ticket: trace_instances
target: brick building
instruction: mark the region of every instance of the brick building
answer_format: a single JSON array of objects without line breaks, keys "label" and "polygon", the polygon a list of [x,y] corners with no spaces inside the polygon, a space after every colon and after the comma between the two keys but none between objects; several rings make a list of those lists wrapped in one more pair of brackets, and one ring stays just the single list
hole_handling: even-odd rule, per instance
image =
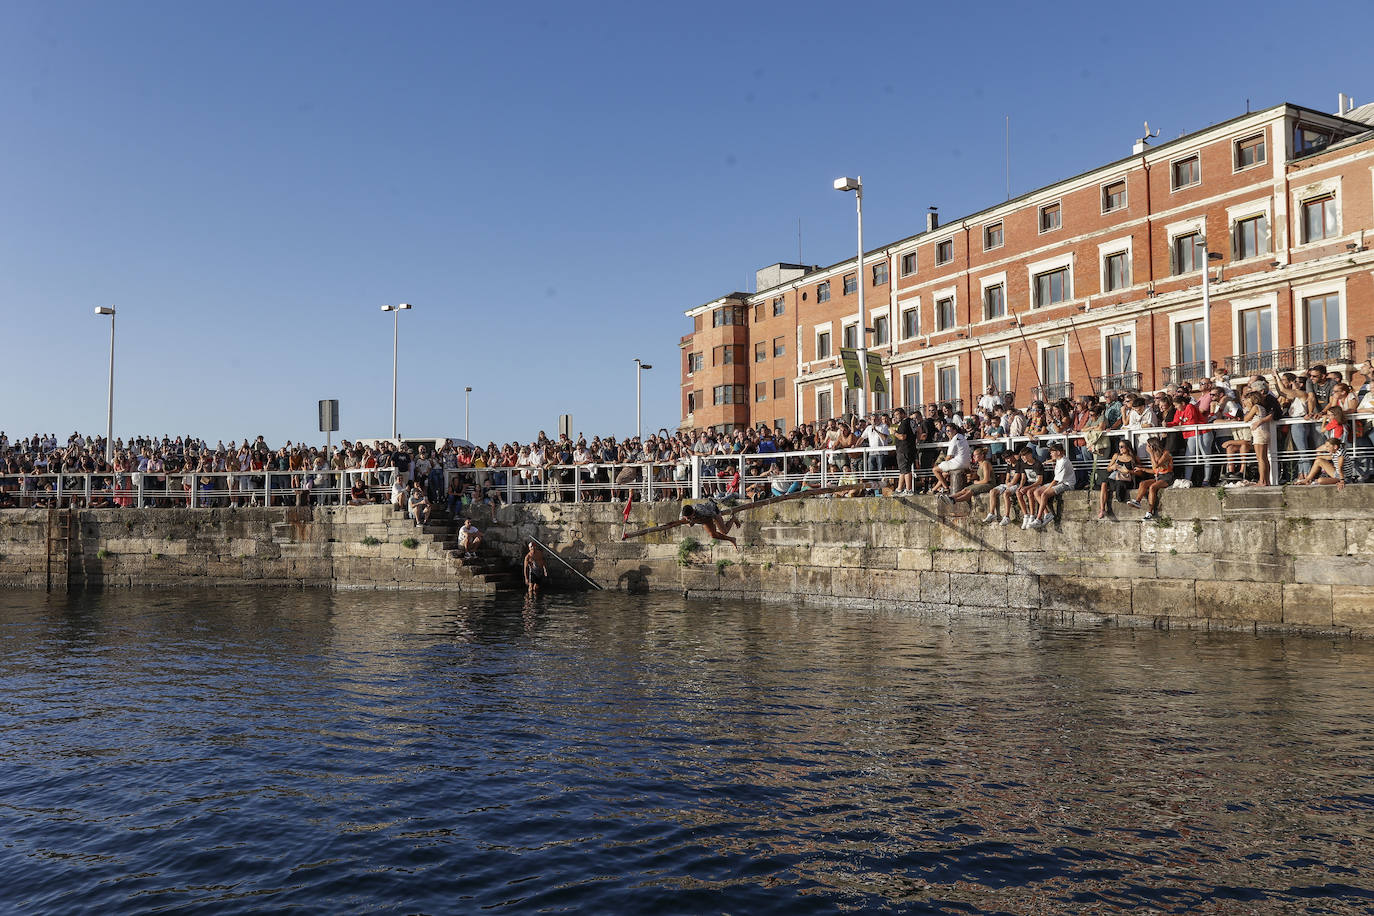
[{"label": "brick building", "polygon": [[1201,273],[1211,251],[1210,363],[1238,379],[1318,363],[1349,370],[1374,344],[1374,104],[1351,109],[1342,95],[1339,115],[1288,104],[1249,113],[1157,146],[1139,142],[1128,157],[944,224],[929,213],[925,231],[865,252],[861,277],[854,258],[826,267],[778,264],[758,272],[757,293],[735,292],[687,311],[694,330],[681,339],[683,426],[728,428],[748,424],[792,426],[837,414],[857,401],[839,363],[839,349],[858,345],[857,283],[865,283],[869,349],[881,355],[889,393],[870,393],[872,409],[954,401],[970,404],[990,384],[1018,402],[1126,388],[1152,389],[1205,375]]}]

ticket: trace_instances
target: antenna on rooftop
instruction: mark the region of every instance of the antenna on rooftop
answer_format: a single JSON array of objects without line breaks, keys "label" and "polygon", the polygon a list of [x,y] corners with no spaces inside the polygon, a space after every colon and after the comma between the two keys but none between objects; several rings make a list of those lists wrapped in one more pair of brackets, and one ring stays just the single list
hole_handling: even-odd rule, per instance
[{"label": "antenna on rooftop", "polygon": [[1133,152],[1138,154],[1143,152],[1151,140],[1159,136],[1159,130],[1151,131],[1149,126],[1148,119],[1144,123],[1144,136],[1136,140],[1133,148]]}]

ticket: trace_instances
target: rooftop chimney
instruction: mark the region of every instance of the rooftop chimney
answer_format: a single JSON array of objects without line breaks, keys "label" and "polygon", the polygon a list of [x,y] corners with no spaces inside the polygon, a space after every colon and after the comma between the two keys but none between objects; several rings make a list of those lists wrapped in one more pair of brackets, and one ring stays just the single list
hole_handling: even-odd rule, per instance
[{"label": "rooftop chimney", "polygon": [[1349,111],[1351,106],[1349,97],[1344,92],[1340,92],[1338,95],[1338,108],[1336,114],[1342,116],[1343,116]]},{"label": "rooftop chimney", "polygon": [[928,208],[928,212],[926,215],[926,232],[932,232],[939,227],[938,208],[933,206]]}]

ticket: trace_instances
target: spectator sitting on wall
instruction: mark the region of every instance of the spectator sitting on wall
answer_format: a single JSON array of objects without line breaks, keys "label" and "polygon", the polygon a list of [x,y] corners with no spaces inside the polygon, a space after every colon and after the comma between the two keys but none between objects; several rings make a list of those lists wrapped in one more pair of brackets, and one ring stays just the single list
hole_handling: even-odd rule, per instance
[{"label": "spectator sitting on wall", "polygon": [[1335,484],[1339,490],[1344,488],[1345,441],[1347,437],[1347,427],[1345,411],[1335,403],[1330,403],[1320,415],[1323,424],[1321,429],[1326,438],[1316,449],[1316,458],[1308,475],[1293,483],[1300,485],[1316,484]]},{"label": "spectator sitting on wall", "polygon": [[1141,483],[1136,498],[1127,502],[1135,508],[1142,508],[1142,500],[1146,502],[1144,520],[1153,519],[1159,503],[1159,492],[1171,486],[1175,477],[1172,453],[1168,451],[1162,439],[1153,437],[1147,441],[1147,448],[1151,457],[1151,475]]}]

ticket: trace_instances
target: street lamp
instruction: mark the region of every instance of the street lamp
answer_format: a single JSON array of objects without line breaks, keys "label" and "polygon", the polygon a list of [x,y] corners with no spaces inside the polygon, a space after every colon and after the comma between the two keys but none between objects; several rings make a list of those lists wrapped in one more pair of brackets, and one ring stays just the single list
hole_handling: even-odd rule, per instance
[{"label": "street lamp", "polygon": [[471,442],[470,433],[470,395],[473,389],[470,385],[465,388],[465,439]]},{"label": "street lamp", "polygon": [[94,314],[99,316],[108,315],[110,319],[110,345],[107,413],[107,432],[105,454],[107,462],[113,463],[113,445],[112,426],[113,404],[114,356],[115,317],[116,313],[115,307],[94,307]]},{"label": "street lamp", "polygon": [[408,303],[401,303],[395,306],[389,305],[381,305],[381,311],[394,313],[393,346],[393,383],[392,424],[391,437],[394,441],[397,437],[397,368],[399,312],[403,310],[410,310],[413,306]]},{"label": "street lamp", "polygon": [[642,372],[653,368],[651,364],[643,363],[638,357],[634,360],[636,367],[636,436],[642,440]]},{"label": "street lamp", "polygon": [[1211,350],[1210,307],[1210,292],[1209,287],[1210,261],[1220,261],[1224,258],[1221,253],[1213,253],[1208,250],[1207,241],[1203,237],[1202,244],[1204,265],[1202,287],[1203,311],[1203,343],[1202,366],[1203,374],[1210,379],[1213,372],[1210,357]]},{"label": "street lamp", "polygon": [[863,189],[861,176],[854,178],[843,177],[834,180],[833,189],[844,192],[855,191],[856,197],[858,236],[858,249],[856,274],[858,297],[858,346],[857,353],[860,370],[860,401],[858,414],[861,419],[866,415],[868,407],[867,327],[864,302],[863,241],[862,200]]}]

